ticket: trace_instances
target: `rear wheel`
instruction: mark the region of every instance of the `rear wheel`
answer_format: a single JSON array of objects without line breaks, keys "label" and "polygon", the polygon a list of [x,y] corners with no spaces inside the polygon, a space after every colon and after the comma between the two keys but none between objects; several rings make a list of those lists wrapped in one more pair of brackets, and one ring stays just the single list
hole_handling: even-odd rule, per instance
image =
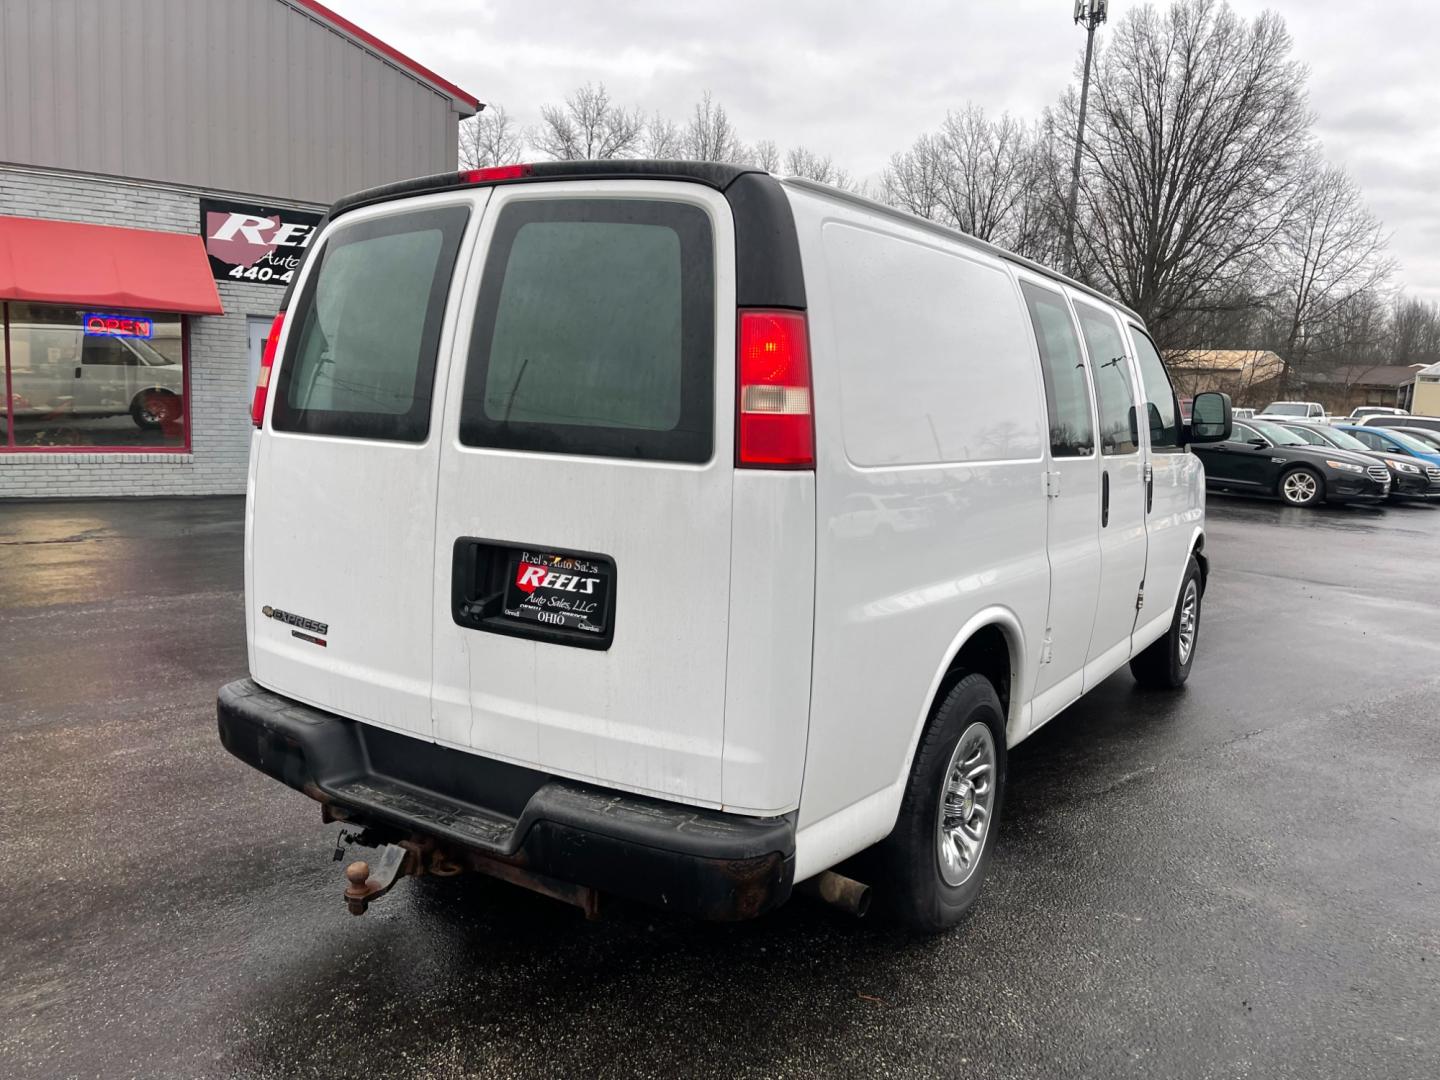
[{"label": "rear wheel", "polygon": [[1130,664],[1133,676],[1141,686],[1156,689],[1179,689],[1189,677],[1198,643],[1202,597],[1200,568],[1192,555],[1188,562],[1170,629],[1164,636],[1133,657]]},{"label": "rear wheel", "polygon": [[154,389],[149,389],[137,394],[131,403],[130,412],[133,420],[138,427],[148,430],[160,427],[166,422],[177,419],[181,413],[179,397],[169,391]]},{"label": "rear wheel", "polygon": [[1279,493],[1282,500],[1291,505],[1299,507],[1310,507],[1322,502],[1324,498],[1324,480],[1316,471],[1304,466],[1289,470],[1280,478]]},{"label": "rear wheel", "polygon": [[990,858],[1001,810],[1006,772],[1004,711],[992,684],[982,675],[968,675],[951,689],[931,718],[918,749],[894,831],[877,849],[884,886],[877,892],[896,920],[909,929],[924,933],[939,933],[958,924],[979,896]]}]

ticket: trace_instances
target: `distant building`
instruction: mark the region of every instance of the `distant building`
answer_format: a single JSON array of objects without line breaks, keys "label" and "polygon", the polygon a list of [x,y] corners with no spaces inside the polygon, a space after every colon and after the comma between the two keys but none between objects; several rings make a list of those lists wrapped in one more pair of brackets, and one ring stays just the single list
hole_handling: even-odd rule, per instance
[{"label": "distant building", "polygon": [[481,108],[476,98],[314,0],[3,0],[0,4],[0,401],[0,496],[243,493],[251,433],[249,406],[261,349],[277,307],[327,205],[345,193],[394,180],[457,168],[458,124]]},{"label": "distant building", "polygon": [[1416,372],[1409,411],[1417,415],[1440,416],[1440,362],[1423,368]]},{"label": "distant building", "polygon": [[1183,349],[1167,353],[1165,360],[1178,396],[1189,397],[1204,391],[1221,391],[1230,395],[1237,406],[1263,405],[1273,398],[1272,392],[1284,368],[1284,362],[1275,352],[1267,350],[1245,350]]},{"label": "distant building", "polygon": [[1323,370],[1306,372],[1304,398],[1322,402],[1331,413],[1347,414],[1358,406],[1375,406],[1396,407],[1414,411],[1411,406],[1414,382],[1422,365],[1344,365]]},{"label": "distant building", "polygon": [[[1356,407],[1369,405],[1405,408],[1415,413],[1440,413],[1440,364],[1422,370],[1422,365],[1345,365],[1323,368],[1312,365],[1302,372],[1292,372],[1284,398],[1321,402],[1331,414],[1347,414]],[[1237,406],[1261,407],[1280,396],[1280,379],[1285,366],[1281,356],[1270,350],[1234,350],[1182,349],[1166,354],[1166,363],[1179,396],[1188,397],[1208,389],[1229,393]],[[1429,407],[1414,402],[1420,386],[1429,386]],[[1417,385],[1418,375],[1431,373]]]}]

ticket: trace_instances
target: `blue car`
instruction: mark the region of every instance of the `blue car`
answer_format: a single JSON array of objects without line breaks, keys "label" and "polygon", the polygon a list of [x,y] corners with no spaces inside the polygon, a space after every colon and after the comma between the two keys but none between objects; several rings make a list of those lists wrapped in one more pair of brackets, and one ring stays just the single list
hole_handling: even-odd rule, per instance
[{"label": "blue car", "polygon": [[1440,468],[1440,448],[1429,444],[1413,436],[1380,427],[1339,424],[1334,427],[1351,435],[1372,449],[1385,453],[1406,456],[1417,459],[1417,463]]}]

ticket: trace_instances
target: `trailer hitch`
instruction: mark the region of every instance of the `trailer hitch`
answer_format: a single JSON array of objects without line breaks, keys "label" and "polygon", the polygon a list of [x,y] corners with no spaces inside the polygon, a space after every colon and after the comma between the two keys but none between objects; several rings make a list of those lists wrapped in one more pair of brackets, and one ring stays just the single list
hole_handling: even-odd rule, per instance
[{"label": "trailer hitch", "polygon": [[369,862],[361,860],[350,863],[345,869],[346,885],[344,895],[346,906],[352,915],[363,915],[371,902],[388,892],[404,873],[406,860],[409,855],[405,848],[397,844],[387,844],[382,848],[373,875]]},{"label": "trailer hitch", "polygon": [[384,895],[404,876],[452,877],[469,870],[500,879],[578,907],[592,920],[599,917],[599,894],[595,889],[555,879],[531,870],[520,864],[466,848],[441,843],[420,833],[397,842],[384,843],[383,834],[367,828],[355,833],[341,831],[334,858],[340,860],[348,843],[380,848],[373,870],[370,861],[354,861],[346,867],[344,897],[347,908],[354,915],[364,914],[370,903]]}]

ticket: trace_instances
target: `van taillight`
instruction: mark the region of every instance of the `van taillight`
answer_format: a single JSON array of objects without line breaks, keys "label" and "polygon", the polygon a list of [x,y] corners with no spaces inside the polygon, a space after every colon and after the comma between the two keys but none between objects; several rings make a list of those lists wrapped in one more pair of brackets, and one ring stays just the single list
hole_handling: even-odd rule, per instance
[{"label": "van taillight", "polygon": [[252,403],[252,423],[257,428],[262,425],[268,393],[268,388],[285,314],[283,310],[274,317],[265,342]]},{"label": "van taillight", "polygon": [[533,174],[533,167],[529,164],[509,164],[461,171],[462,184],[479,184],[524,178]]},{"label": "van taillight", "polygon": [[738,330],[738,412],[736,466],[744,467],[813,469],[814,445],[810,370],[806,314],[797,311],[741,309]]}]

